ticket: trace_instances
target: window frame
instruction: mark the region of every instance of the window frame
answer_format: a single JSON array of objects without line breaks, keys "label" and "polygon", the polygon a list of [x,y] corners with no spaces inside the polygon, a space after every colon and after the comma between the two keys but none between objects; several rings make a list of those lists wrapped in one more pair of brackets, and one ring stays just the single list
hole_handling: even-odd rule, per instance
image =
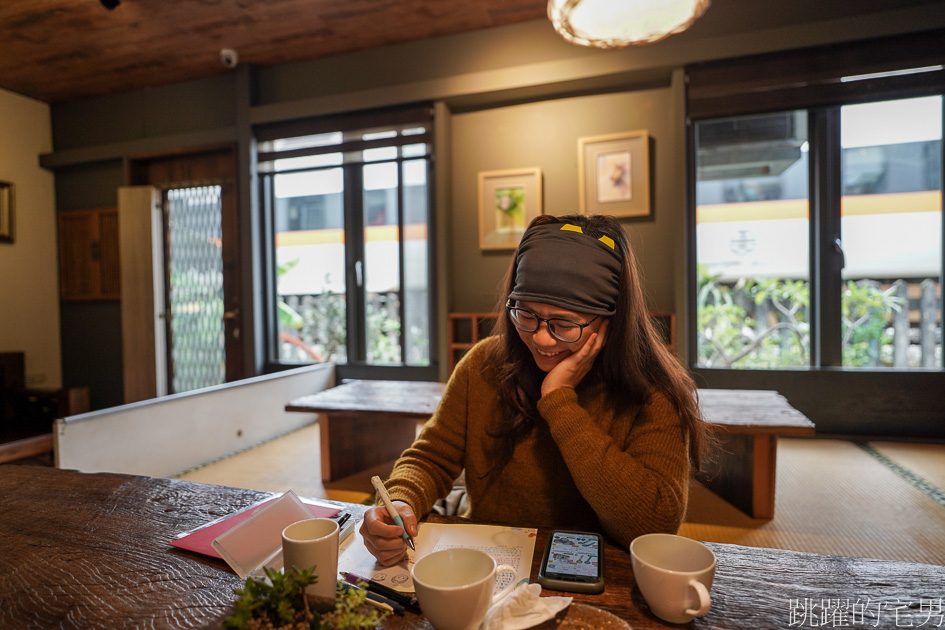
[{"label": "window frame", "polygon": [[[278,171],[265,165],[278,159],[340,152],[350,154],[341,163],[331,168],[341,168],[344,174],[344,196],[345,270],[347,302],[346,319],[348,361],[335,364],[336,379],[363,378],[414,380],[437,380],[439,369],[438,323],[436,317],[436,235],[434,163],[433,107],[422,104],[385,110],[352,113],[271,124],[255,129],[255,141],[265,149],[267,141],[341,131],[347,137],[339,144],[281,151],[261,150],[256,157],[258,187],[261,217],[264,306],[263,331],[266,372],[273,372],[293,368],[303,364],[280,361],[276,345],[278,329],[275,252],[275,221],[272,186],[275,175],[294,171]],[[426,306],[429,331],[429,365],[400,365],[366,363],[366,329],[365,286],[358,286],[354,261],[360,261],[363,269],[365,248],[364,194],[362,182],[362,170],[365,164],[396,163],[398,172],[397,215],[400,291],[399,317],[402,324],[405,320],[404,218],[403,162],[419,159],[426,161],[427,236],[426,240],[428,301]],[[373,148],[398,147],[419,143],[427,144],[427,152],[422,156],[404,156],[399,149],[397,157],[367,161],[350,157],[351,153]],[[398,135],[392,138],[348,141],[347,133],[412,126],[424,127],[428,130],[422,135]],[[401,357],[406,353],[406,334],[403,324],[400,331]],[[316,170],[301,167],[298,171]]]}]

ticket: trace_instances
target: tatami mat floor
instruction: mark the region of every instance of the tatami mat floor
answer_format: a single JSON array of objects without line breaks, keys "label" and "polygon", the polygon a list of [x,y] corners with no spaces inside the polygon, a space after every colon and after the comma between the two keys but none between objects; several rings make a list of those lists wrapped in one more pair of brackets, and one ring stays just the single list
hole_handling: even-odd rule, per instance
[{"label": "tatami mat floor", "polygon": [[[777,479],[775,517],[770,520],[752,519],[698,484],[691,486],[689,511],[680,533],[695,539],[841,555],[921,562],[945,565],[945,504],[932,481],[945,473],[945,446],[874,443],[862,445],[844,440],[781,438],[778,443]],[[879,459],[895,457],[898,469]]]},{"label": "tatami mat floor", "polygon": [[[775,517],[770,520],[754,520],[694,481],[691,487],[689,509],[680,533],[694,539],[840,555],[945,564],[945,445],[886,442],[856,443],[837,439],[781,438],[778,443],[777,487]],[[389,473],[393,461],[349,478],[323,483],[320,475],[319,448],[317,423],[240,453],[178,476],[182,478],[207,483],[279,492],[291,489],[304,496],[359,502],[371,495],[370,475]]]}]

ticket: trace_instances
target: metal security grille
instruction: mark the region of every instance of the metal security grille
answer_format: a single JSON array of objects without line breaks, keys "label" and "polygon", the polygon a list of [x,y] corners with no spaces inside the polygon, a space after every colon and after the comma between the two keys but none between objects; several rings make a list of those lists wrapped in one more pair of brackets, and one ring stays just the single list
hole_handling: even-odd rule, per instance
[{"label": "metal security grille", "polygon": [[221,186],[206,186],[167,190],[169,297],[172,386],[176,393],[225,383],[225,355],[223,283]]}]

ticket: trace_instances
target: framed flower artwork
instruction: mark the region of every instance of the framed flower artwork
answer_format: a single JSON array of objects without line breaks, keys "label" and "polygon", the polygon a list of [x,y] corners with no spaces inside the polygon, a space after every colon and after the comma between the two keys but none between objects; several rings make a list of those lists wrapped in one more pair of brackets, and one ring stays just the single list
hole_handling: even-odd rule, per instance
[{"label": "framed flower artwork", "polygon": [[584,214],[606,214],[618,217],[645,217],[651,214],[650,189],[649,138],[647,130],[579,138],[578,142],[580,211]]},{"label": "framed flower artwork", "polygon": [[539,167],[508,170],[479,172],[478,177],[479,203],[479,226],[480,248],[484,250],[501,250],[514,249],[518,244],[528,224],[536,217],[542,213],[542,175]]}]

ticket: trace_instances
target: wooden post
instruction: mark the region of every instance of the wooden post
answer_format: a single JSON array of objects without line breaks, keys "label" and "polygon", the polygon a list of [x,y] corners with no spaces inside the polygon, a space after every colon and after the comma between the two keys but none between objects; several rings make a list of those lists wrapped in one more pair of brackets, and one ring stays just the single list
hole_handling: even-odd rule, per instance
[{"label": "wooden post", "polygon": [[896,296],[903,299],[903,305],[901,309],[893,313],[893,327],[894,331],[893,344],[893,366],[897,368],[908,368],[908,352],[910,345],[910,329],[908,296],[906,282],[900,279],[893,283]]},{"label": "wooden post", "polygon": [[922,367],[927,368],[942,367],[935,365],[936,334],[937,320],[936,314],[937,310],[937,302],[936,293],[937,283],[934,279],[928,278],[921,282],[920,315],[921,346],[922,352]]}]

